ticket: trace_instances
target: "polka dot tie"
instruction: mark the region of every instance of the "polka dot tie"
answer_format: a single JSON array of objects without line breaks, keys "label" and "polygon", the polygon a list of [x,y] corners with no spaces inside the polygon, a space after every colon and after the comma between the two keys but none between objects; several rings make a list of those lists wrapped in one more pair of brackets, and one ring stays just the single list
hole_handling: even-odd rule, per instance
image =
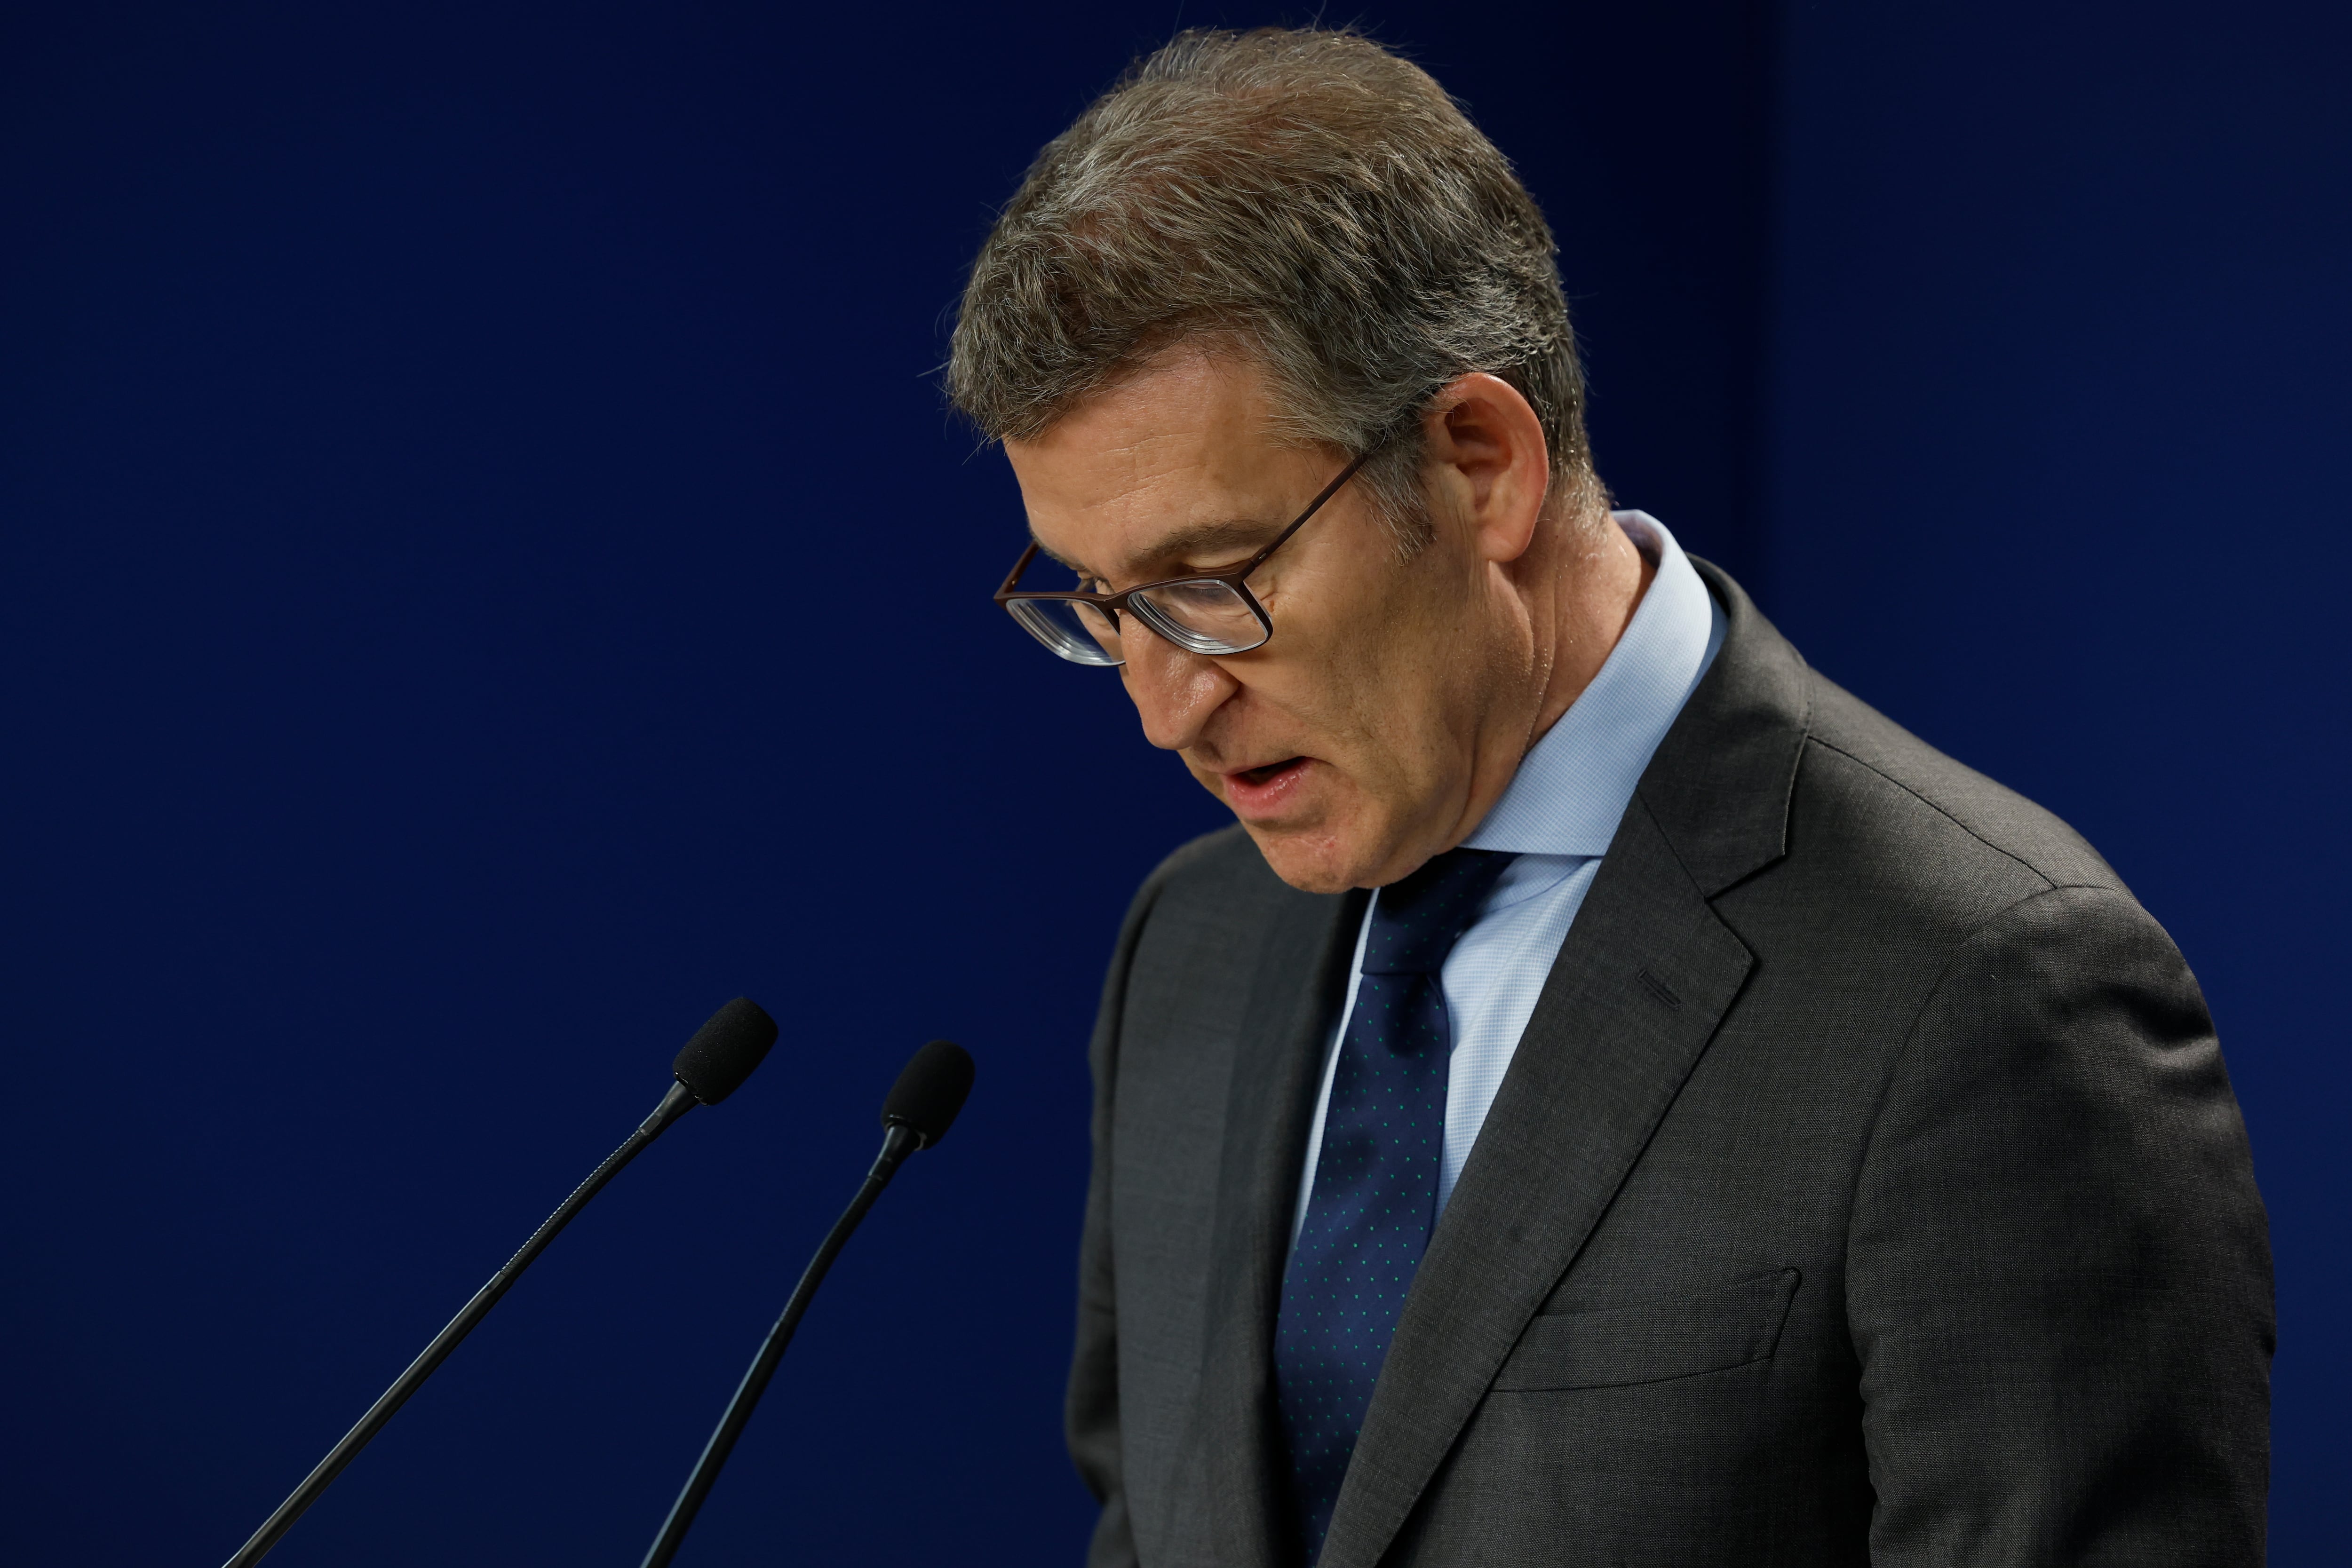
[{"label": "polka dot tie", "polygon": [[1334,1069],[1311,1195],[1285,1279],[1275,1349],[1277,1402],[1288,1449],[1297,1518],[1310,1565],[1317,1558],[1404,1299],[1433,1228],[1443,1140],[1451,1029],[1439,974],[1447,955],[1475,918],[1511,854],[1455,849],[1377,894],[1356,997]]}]

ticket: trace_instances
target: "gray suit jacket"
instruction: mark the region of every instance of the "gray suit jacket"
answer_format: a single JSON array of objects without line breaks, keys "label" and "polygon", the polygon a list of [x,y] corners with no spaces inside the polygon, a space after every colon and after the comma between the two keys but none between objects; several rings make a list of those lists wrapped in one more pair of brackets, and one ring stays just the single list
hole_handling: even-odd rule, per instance
[{"label": "gray suit jacket", "polygon": [[[1730,619],[1723,650],[1647,769],[1558,960],[1404,1306],[1327,1540],[1325,1568],[1397,1564],[2247,1564],[2262,1561],[2273,1323],[2266,1230],[2241,1120],[2198,987],[2168,937],[2086,843],[2048,813],[1943,757],[1811,671],[1727,578],[1700,567]],[[1273,1327],[1314,1090],[1364,900],[1290,890],[1233,829],[1180,850],[1142,887],[1121,934],[1092,1051],[1097,1099],[1068,1434],[1080,1470],[1104,1504],[1092,1563],[1263,1568],[1297,1562],[1269,1375]]]}]

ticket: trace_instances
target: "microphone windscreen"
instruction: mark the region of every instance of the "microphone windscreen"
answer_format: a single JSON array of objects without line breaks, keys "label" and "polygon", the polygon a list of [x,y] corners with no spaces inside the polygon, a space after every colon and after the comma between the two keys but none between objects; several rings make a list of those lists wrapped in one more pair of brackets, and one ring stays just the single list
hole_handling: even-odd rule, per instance
[{"label": "microphone windscreen", "polygon": [[748,998],[738,998],[723,1005],[699,1028],[673,1061],[674,1076],[703,1104],[715,1105],[735,1091],[760,1064],[778,1036],[778,1026],[766,1012]]},{"label": "microphone windscreen", "polygon": [[957,1117],[973,1083],[974,1069],[971,1058],[959,1044],[938,1039],[921,1047],[904,1069],[887,1096],[882,1113],[883,1125],[904,1124],[920,1135],[926,1147],[938,1144]]}]

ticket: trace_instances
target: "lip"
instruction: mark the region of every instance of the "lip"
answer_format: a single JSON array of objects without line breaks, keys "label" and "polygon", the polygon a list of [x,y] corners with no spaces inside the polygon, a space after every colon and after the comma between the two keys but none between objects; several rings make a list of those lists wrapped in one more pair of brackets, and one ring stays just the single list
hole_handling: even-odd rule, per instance
[{"label": "lip", "polygon": [[1262,821],[1279,814],[1293,800],[1314,766],[1312,758],[1294,757],[1277,763],[1249,769],[1226,772],[1222,775],[1228,803],[1244,821]]}]

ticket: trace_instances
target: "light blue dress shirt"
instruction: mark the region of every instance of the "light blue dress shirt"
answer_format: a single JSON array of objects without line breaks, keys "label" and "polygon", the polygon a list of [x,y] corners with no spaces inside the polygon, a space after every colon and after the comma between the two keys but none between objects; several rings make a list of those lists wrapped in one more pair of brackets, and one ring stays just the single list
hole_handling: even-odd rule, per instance
[{"label": "light blue dress shirt", "polygon": [[[1463,847],[1517,853],[1440,972],[1453,1032],[1437,1206],[1442,1214],[1517,1049],[1521,1034],[1645,767],[1722,644],[1725,614],[1665,528],[1641,511],[1622,511],[1612,516],[1657,570],[1635,613],[1598,674],[1526,757],[1501,799]],[[1338,1049],[1355,1001],[1371,910],[1369,904],[1357,944],[1346,1004],[1328,1047],[1293,1227],[1303,1219],[1317,1171]]]}]

